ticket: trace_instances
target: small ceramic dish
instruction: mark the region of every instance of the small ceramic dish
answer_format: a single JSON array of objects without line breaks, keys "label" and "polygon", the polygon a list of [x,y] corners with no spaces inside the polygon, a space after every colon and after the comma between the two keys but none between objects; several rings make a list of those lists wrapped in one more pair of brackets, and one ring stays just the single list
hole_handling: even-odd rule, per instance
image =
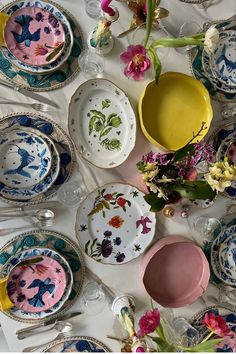
[{"label": "small ceramic dish", "polygon": [[43,348],[42,352],[80,352],[78,353],[87,352],[111,352],[111,349],[109,348],[103,343],[94,338],[85,336],[78,336],[68,337],[61,339],[57,341],[54,341],[47,345],[47,346]]},{"label": "small ceramic dish", "polygon": [[52,63],[54,61],[60,56],[65,44],[65,36],[64,29],[61,23],[54,15],[47,11],[37,7],[32,6],[19,9],[11,15],[5,26],[4,32],[4,36],[7,48],[16,58],[29,65],[37,66],[41,66]]},{"label": "small ceramic dish", "polygon": [[153,81],[147,85],[139,100],[139,117],[142,130],[147,139],[153,144],[171,151],[177,150],[189,142],[193,136],[193,132],[196,134],[200,129],[204,121],[205,123],[205,129],[201,132],[201,136],[194,139],[193,142],[200,141],[206,134],[209,128],[213,116],[209,94],[203,84],[194,78],[181,73],[172,72],[168,72],[160,76],[158,85]]},{"label": "small ceramic dish", "polygon": [[232,279],[236,280],[236,234],[234,234],[221,243],[220,250],[220,254],[219,256],[221,267]]}]

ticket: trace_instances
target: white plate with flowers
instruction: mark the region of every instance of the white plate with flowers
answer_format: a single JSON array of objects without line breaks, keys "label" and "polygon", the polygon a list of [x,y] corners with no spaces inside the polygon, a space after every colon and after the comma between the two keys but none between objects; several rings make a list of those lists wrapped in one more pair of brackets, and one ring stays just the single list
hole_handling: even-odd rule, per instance
[{"label": "white plate with flowers", "polygon": [[121,264],[129,262],[143,253],[152,240],[155,232],[156,218],[155,213],[149,211],[150,207],[143,198],[145,194],[129,184],[111,183],[97,189],[90,193],[80,206],[77,213],[76,228],[76,235],[83,250],[89,256],[100,263],[107,264]]},{"label": "white plate with flowers", "polygon": [[69,107],[69,128],[70,134],[80,154],[91,163],[102,168],[112,168],[117,166],[124,162],[134,147],[136,138],[136,120],[134,112],[128,99],[124,92],[111,82],[104,79],[93,79],[85,82],[78,88],[72,97]]}]

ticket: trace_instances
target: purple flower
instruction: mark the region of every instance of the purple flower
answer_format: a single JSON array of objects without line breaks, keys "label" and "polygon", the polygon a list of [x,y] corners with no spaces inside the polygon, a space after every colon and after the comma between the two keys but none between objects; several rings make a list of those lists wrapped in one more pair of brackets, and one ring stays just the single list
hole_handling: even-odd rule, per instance
[{"label": "purple flower", "polygon": [[115,246],[116,244],[118,247],[121,243],[122,242],[120,237],[116,237],[113,241]]},{"label": "purple flower", "polygon": [[16,274],[15,273],[12,277],[13,280],[17,280],[19,276]]},{"label": "purple flower", "polygon": [[143,155],[142,160],[142,162],[147,163],[152,163],[156,162],[156,153],[155,153],[151,151],[145,155]]},{"label": "purple flower", "polygon": [[25,295],[21,293],[21,295],[20,293],[17,297],[17,302],[23,302],[25,299]]},{"label": "purple flower", "polygon": [[142,157],[142,162],[147,163],[153,163],[157,162],[159,166],[163,166],[168,164],[170,160],[170,154],[167,154],[155,153],[151,151],[150,152]]},{"label": "purple flower", "polygon": [[16,283],[12,281],[9,281],[7,285],[7,291],[9,296],[13,295],[16,291]]},{"label": "purple flower", "polygon": [[46,26],[45,28],[44,26],[44,32],[47,34],[49,34],[51,31],[50,27]]},{"label": "purple flower", "polygon": [[35,16],[35,20],[39,22],[44,20],[42,19],[44,18],[42,13],[40,12],[38,12]]},{"label": "purple flower", "polygon": [[48,21],[53,28],[55,28],[59,27],[59,20],[58,22],[57,18],[55,18],[53,14],[50,14],[48,18]]},{"label": "purple flower", "polygon": [[25,280],[21,280],[19,283],[20,288],[21,287],[24,287],[26,285],[26,281]]},{"label": "purple flower", "polygon": [[56,30],[55,33],[56,36],[58,36],[62,33],[61,32],[60,30]]},{"label": "purple flower", "polygon": [[117,262],[119,263],[123,262],[125,258],[125,254],[123,253],[118,252],[115,257]]},{"label": "purple flower", "polygon": [[112,232],[110,231],[105,231],[104,234],[105,237],[110,237],[112,234]]},{"label": "purple flower", "polygon": [[145,47],[141,45],[132,45],[128,46],[127,51],[123,52],[120,56],[120,58],[126,65],[124,69],[124,73],[128,78],[132,77],[133,79],[138,81],[143,79],[144,77],[144,73],[148,70],[149,70],[151,66],[151,62],[147,55],[147,53]]},{"label": "purple flower", "polygon": [[98,250],[100,253],[104,258],[108,258],[111,255],[113,247],[112,248],[112,244],[110,240],[104,239],[100,245],[98,242]]}]

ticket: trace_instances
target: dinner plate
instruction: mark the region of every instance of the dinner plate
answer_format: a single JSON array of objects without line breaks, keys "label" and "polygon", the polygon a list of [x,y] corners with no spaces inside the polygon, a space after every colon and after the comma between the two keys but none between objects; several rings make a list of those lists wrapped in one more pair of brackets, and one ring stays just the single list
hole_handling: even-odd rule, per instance
[{"label": "dinner plate", "polygon": [[[33,322],[42,322],[46,316],[50,316],[50,318],[55,319],[60,315],[66,312],[75,302],[81,291],[84,279],[85,267],[83,257],[79,248],[71,239],[57,232],[46,230],[33,230],[19,235],[13,238],[0,249],[0,272],[1,274],[6,264],[7,269],[12,266],[12,264],[8,265],[12,260],[14,267],[15,261],[15,255],[19,253],[26,252],[30,255],[36,256],[39,254],[35,253],[31,253],[32,246],[34,249],[39,248],[46,248],[56,252],[67,261],[73,274],[73,283],[71,291],[69,289],[69,298],[61,305],[60,301],[56,309],[50,309],[43,313],[38,313],[30,314],[22,310],[14,312],[13,309],[7,312],[4,312],[7,316],[15,320],[22,322],[32,323]],[[45,255],[48,255],[45,250]]]},{"label": "dinner plate", "polygon": [[221,268],[233,279],[236,280],[236,234],[233,234],[233,235],[229,237],[224,241],[221,243],[220,250],[220,258],[219,256]]},{"label": "dinner plate", "polygon": [[[61,298],[52,306],[48,309],[35,312],[26,311],[15,306],[15,307],[9,310],[9,313],[14,315],[14,317],[18,317],[23,319],[27,318],[31,319],[44,318],[58,311],[63,305],[70,295],[73,283],[73,275],[69,265],[65,258],[61,256],[58,252],[43,247],[41,248],[31,248],[24,251],[18,253],[9,258],[7,262],[3,267],[1,273],[4,277],[8,275],[14,267],[18,265],[19,263],[30,259],[44,256],[49,257],[53,260],[55,260],[60,263],[65,273],[66,277],[66,286],[64,290]],[[16,284],[10,283],[7,289],[9,293],[16,289]]]},{"label": "dinner plate", "polygon": [[143,198],[144,194],[136,188],[127,184],[115,183],[105,185],[91,192],[85,200],[81,204],[78,210],[76,220],[76,235],[83,250],[88,256],[101,263],[106,264],[123,264],[139,256],[147,247],[151,242],[155,232],[156,219],[155,214],[149,211],[150,207]]},{"label": "dinner plate", "polygon": [[109,348],[103,343],[94,338],[85,336],[71,336],[73,337],[69,337],[56,341],[52,342],[43,349],[42,352],[111,352],[111,349]]},{"label": "dinner plate", "polygon": [[3,55],[15,66],[25,71],[40,74],[44,74],[51,71],[54,71],[60,67],[68,58],[71,52],[73,44],[73,33],[69,22],[67,18],[59,8],[54,4],[42,1],[36,0],[30,2],[26,0],[24,1],[18,1],[13,4],[8,5],[8,6],[5,10],[10,16],[20,9],[30,7],[28,6],[33,6],[37,7],[41,11],[49,11],[57,20],[61,22],[64,30],[65,36],[65,41],[64,46],[61,53],[59,57],[55,59],[52,63],[48,63],[42,66],[37,66],[29,65],[13,56],[11,52],[6,48],[1,48]]},{"label": "dinner plate", "polygon": [[[55,144],[48,137],[41,133],[37,132],[39,136],[41,136],[48,146],[51,154],[51,165],[48,174],[40,180],[35,184],[30,187],[17,187],[19,186],[11,187],[5,186],[5,184],[1,183],[0,193],[1,193],[3,197],[7,198],[9,200],[18,200],[22,201],[31,199],[45,192],[50,188],[57,178],[60,170],[60,160],[59,155],[55,147]],[[29,128],[25,128],[25,131],[32,132],[34,133],[34,130]],[[10,133],[11,128],[6,130]]]},{"label": "dinner plate", "polygon": [[5,41],[8,49],[16,58],[29,65],[40,66],[51,63],[59,57],[63,49],[65,41],[65,35],[63,27],[60,21],[50,12],[31,5],[28,7],[23,7],[15,11],[11,15],[5,26],[4,33]]},{"label": "dinner plate", "polygon": [[[220,234],[216,236],[212,243],[211,250],[211,264],[213,271],[218,278],[223,282],[228,285],[232,286],[236,286],[236,278],[234,277],[234,273],[230,272],[230,265],[232,265],[232,260],[234,263],[234,257],[233,259],[234,252],[231,256],[231,249],[232,243],[229,249],[229,247],[224,251],[224,255],[227,257],[224,261],[220,262],[220,257],[222,256],[221,251],[221,247],[225,248],[228,243],[229,238],[233,237],[234,239],[236,236],[236,225],[232,225],[232,226],[224,228]],[[231,259],[230,263],[227,262]]]},{"label": "dinner plate", "polygon": [[33,186],[40,181],[47,175],[50,169],[52,157],[50,149],[46,142],[40,136],[33,133],[25,131],[22,129],[17,129],[6,132],[1,132],[0,137],[0,179],[6,186],[16,188],[24,188]]},{"label": "dinner plate", "polygon": [[[151,255],[150,259],[149,258],[144,258],[144,263],[142,263],[142,280],[145,288],[151,298],[163,306],[175,308],[184,306],[193,303],[206,290],[210,276],[209,266],[206,258],[200,247],[189,241],[172,242],[170,235],[170,241],[165,240],[166,244],[161,244],[159,249],[158,241],[147,253]],[[169,238],[165,237],[164,240]]]},{"label": "dinner plate", "polygon": [[154,80],[147,85],[139,100],[139,117],[142,131],[148,140],[153,144],[159,147],[163,147],[168,150],[175,151],[187,144],[193,137],[193,133],[197,134],[201,128],[204,121],[205,124],[204,129],[201,133],[201,136],[196,137],[192,142],[200,141],[208,131],[211,121],[213,115],[209,96],[208,92],[202,83],[195,79],[182,73],[172,72],[168,72],[160,76],[158,86]]},{"label": "dinner plate", "polygon": [[68,121],[70,134],[78,150],[86,160],[99,167],[106,168],[113,168],[125,161],[135,145],[136,135],[136,121],[134,112],[127,97],[116,85],[109,81],[104,79],[93,79],[85,82],[78,88],[72,97],[69,107],[69,119]]},{"label": "dinner plate", "polygon": [[[9,127],[13,129],[18,128],[24,129],[26,127],[32,128],[37,133],[42,133],[52,140],[59,154],[60,166],[59,174],[53,184],[51,184],[51,179],[48,179],[47,184],[48,188],[43,190],[41,186],[38,189],[40,193],[23,197],[22,196],[18,199],[13,200],[12,195],[7,189],[3,196],[3,190],[4,186],[0,183],[0,198],[2,197],[6,201],[20,205],[26,205],[37,203],[40,201],[45,200],[54,196],[62,184],[70,178],[75,160],[74,150],[72,142],[64,130],[56,123],[48,118],[38,114],[28,113],[18,113],[10,114],[4,117],[0,121],[0,128],[1,130],[9,128]],[[16,196],[17,198],[18,190]]]},{"label": "dinner plate", "polygon": [[54,306],[62,297],[66,287],[66,277],[64,269],[58,261],[52,258],[45,256],[41,256],[39,261],[35,258],[27,258],[25,263],[19,264],[13,267],[8,276],[7,287],[8,295],[15,307],[24,311],[31,313],[36,313],[48,310]]},{"label": "dinner plate", "polygon": [[236,51],[236,35],[235,31],[223,31],[219,33],[219,41],[216,50],[212,53],[210,61],[211,63],[212,72],[218,80],[227,85],[236,89],[236,69],[235,65]]}]

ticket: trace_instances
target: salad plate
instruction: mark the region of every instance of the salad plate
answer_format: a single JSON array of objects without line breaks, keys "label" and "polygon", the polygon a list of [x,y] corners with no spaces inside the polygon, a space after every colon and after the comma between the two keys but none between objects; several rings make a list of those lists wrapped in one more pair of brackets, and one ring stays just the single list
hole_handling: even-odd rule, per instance
[{"label": "salad plate", "polygon": [[216,49],[211,56],[211,66],[213,75],[221,82],[231,87],[236,87],[236,70],[235,66],[236,46],[236,35],[235,31],[224,31],[220,32],[219,37],[219,41]]},{"label": "salad plate", "polygon": [[76,235],[83,251],[89,256],[98,262],[105,264],[123,264],[134,259],[143,253],[152,240],[155,230],[156,219],[155,214],[149,211],[150,207],[143,198],[144,194],[136,188],[127,184],[115,183],[105,185],[91,192],[85,200],[81,204],[77,212],[76,225]]},{"label": "salad plate", "polygon": [[[68,278],[66,291],[61,300],[54,307],[43,312],[33,313],[29,313],[25,311],[14,308],[4,314],[13,319],[18,321],[30,323],[35,322],[43,322],[44,318],[50,316],[50,318],[55,319],[60,315],[66,312],[75,302],[81,291],[84,279],[85,269],[85,264],[80,250],[76,244],[69,238],[57,232],[46,230],[31,230],[33,231],[26,232],[15,237],[5,244],[0,250],[0,274],[8,274],[9,270],[18,262],[18,254],[22,254],[21,259],[32,257],[36,257],[42,254],[51,257],[60,262],[63,257],[68,263],[70,267],[63,266]],[[70,290],[70,270],[68,273],[68,268],[71,269],[73,276],[72,287]],[[53,256],[53,251],[62,257]],[[37,250],[39,249],[43,249],[43,251]]]},{"label": "salad plate", "polygon": [[8,275],[7,288],[8,295],[15,307],[24,311],[31,313],[35,313],[45,311],[53,307],[62,297],[66,287],[66,277],[64,269],[58,261],[52,258],[45,256],[41,256],[38,260],[35,258],[27,258],[27,260],[13,267]]},{"label": "salad plate", "polygon": [[[66,285],[62,295],[60,299],[56,301],[54,305],[47,309],[43,310],[42,308],[38,311],[29,311],[17,306],[16,306],[8,312],[14,315],[14,317],[22,318],[23,319],[27,318],[31,319],[44,318],[58,311],[64,304],[68,298],[71,292],[73,281],[73,275],[69,265],[65,258],[61,256],[58,252],[43,247],[41,248],[31,248],[24,251],[18,253],[9,258],[5,265],[3,267],[1,273],[4,277],[9,275],[14,268],[18,265],[22,264],[22,262],[29,263],[31,262],[31,259],[35,259],[43,257],[47,257],[59,263],[65,273],[66,277]],[[13,281],[8,285],[7,290],[9,295],[15,293],[16,293],[17,283],[18,283],[17,279],[13,279]],[[45,269],[38,266],[39,272]],[[19,285],[23,285],[20,282]],[[22,300],[22,297],[19,298]]]},{"label": "salad plate", "polygon": [[51,167],[52,156],[49,147],[44,139],[32,132],[28,132],[21,129],[15,129],[5,132],[1,132],[0,137],[0,181],[9,187],[18,188],[25,188],[33,186],[38,183],[48,174]]},{"label": "salad plate", "polygon": [[[53,121],[39,114],[25,113],[13,113],[15,114],[10,114],[2,118],[0,122],[0,128],[2,131],[9,128],[14,129],[19,128],[24,129],[26,126],[26,129],[30,128],[37,134],[42,133],[52,140],[59,155],[60,164],[59,172],[54,182],[52,184],[52,176],[48,175],[45,182],[46,186],[40,184],[38,188],[32,187],[33,191],[20,193],[20,189],[11,190],[0,183],[0,198],[2,197],[6,201],[20,205],[27,205],[36,203],[40,201],[53,197],[62,184],[70,178],[75,159],[73,144],[63,129]],[[56,172],[51,169],[52,173]]]},{"label": "salad plate", "polygon": [[220,244],[220,252],[219,256],[221,268],[231,277],[229,278],[236,280],[236,234],[233,234]]},{"label": "salad plate", "polygon": [[[73,44],[73,33],[69,22],[66,16],[53,4],[42,1],[35,0],[30,2],[26,0],[24,1],[19,1],[8,7],[5,11],[7,14],[12,15],[18,10],[23,9],[34,6],[41,11],[47,11],[57,20],[62,24],[65,35],[65,41],[61,53],[59,57],[54,59],[52,63],[46,63],[42,66],[34,65],[30,65],[18,59],[6,48],[2,47],[1,49],[4,56],[7,59],[15,66],[25,71],[38,74],[41,74],[56,70],[58,68],[67,60],[71,52]],[[56,21],[52,23],[56,25]]]},{"label": "salad plate", "polygon": [[[231,237],[236,238],[236,225],[232,225],[232,226],[224,228],[220,234],[216,236],[212,243],[211,250],[211,265],[214,273],[220,280],[228,285],[232,286],[236,286],[236,279],[230,269],[231,266],[234,261],[233,257],[234,253],[231,256],[232,244],[229,248],[230,242],[228,246],[228,241]],[[220,257],[222,256],[221,251],[221,247],[223,247],[226,258],[223,262],[220,262]],[[234,251],[236,249],[233,247]],[[230,263],[228,262],[230,259]]]},{"label": "salad plate", "polygon": [[21,61],[29,65],[40,66],[47,64],[49,64],[59,57],[63,49],[65,40],[65,35],[63,27],[61,23],[52,13],[34,6],[29,6],[27,7],[22,7],[11,14],[10,17],[5,26],[4,33],[5,42],[8,49],[13,55],[15,57]]},{"label": "salad plate", "polygon": [[95,352],[111,352],[111,349],[109,348],[103,343],[94,338],[86,336],[72,336],[74,337],[69,337],[56,341],[52,342],[43,349],[42,352]]},{"label": "salad plate", "polygon": [[[2,8],[2,12],[8,13],[9,9],[9,15],[16,10],[21,8],[21,6],[33,5],[53,13],[55,17],[63,23],[62,15],[66,17],[71,27],[73,39],[73,50],[71,50],[72,46],[71,41],[65,42],[65,48],[67,48],[67,42],[69,47],[67,52],[63,51],[61,56],[56,61],[45,67],[41,67],[47,71],[43,72],[27,72],[29,67],[21,65],[20,67],[15,66],[16,62],[13,63],[13,55],[8,56],[10,52],[6,53],[2,50],[0,50],[0,71],[7,81],[14,85],[33,91],[50,91],[64,86],[74,79],[79,71],[79,61],[78,59],[84,46],[82,33],[79,25],[76,19],[66,9],[55,3],[49,0],[45,2],[38,0],[30,1],[21,1],[17,0],[8,4]],[[64,30],[67,38],[67,33],[64,26]]]},{"label": "salad plate", "polygon": [[93,79],[85,82],[78,88],[72,97],[69,107],[69,119],[68,121],[70,134],[80,154],[91,163],[102,168],[113,168],[125,161],[135,145],[136,135],[136,121],[134,113],[127,96],[116,85],[109,81],[104,79]]}]

